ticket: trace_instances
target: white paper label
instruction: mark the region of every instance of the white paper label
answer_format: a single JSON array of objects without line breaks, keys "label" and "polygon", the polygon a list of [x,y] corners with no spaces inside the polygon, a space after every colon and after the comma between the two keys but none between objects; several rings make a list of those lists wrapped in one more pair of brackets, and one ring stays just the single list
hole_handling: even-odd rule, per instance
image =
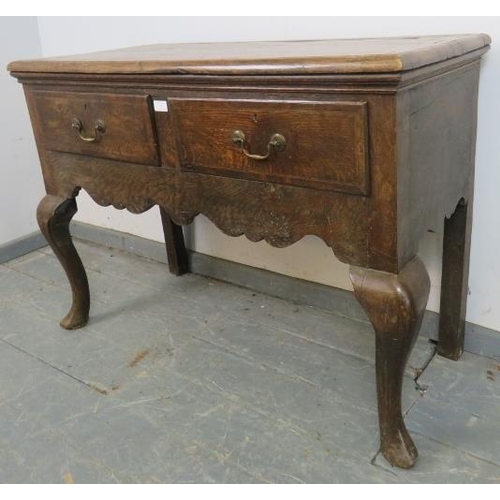
[{"label": "white paper label", "polygon": [[168,104],[166,100],[155,100],[153,101],[154,109],[157,112],[168,112]]}]

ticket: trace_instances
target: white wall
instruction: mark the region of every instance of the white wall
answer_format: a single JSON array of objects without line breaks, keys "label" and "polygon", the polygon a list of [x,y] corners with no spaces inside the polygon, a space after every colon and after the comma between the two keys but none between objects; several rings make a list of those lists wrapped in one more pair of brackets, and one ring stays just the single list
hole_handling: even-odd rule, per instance
[{"label": "white wall", "polygon": [[[486,32],[493,37],[493,47],[484,59],[480,93],[475,210],[471,264],[468,321],[500,331],[500,243],[500,212],[496,203],[500,182],[500,150],[495,146],[498,142],[500,107],[497,87],[500,80],[500,47],[495,44],[500,38],[500,19],[493,17],[442,17],[430,18],[406,17],[348,18],[344,17],[244,18],[213,17],[97,18],[75,18],[46,17],[38,19],[43,54],[47,56],[86,52],[142,44],[164,42],[301,39]],[[287,249],[275,249],[264,243],[251,243],[244,238],[228,238],[218,231],[206,219],[199,217],[195,222],[193,233],[193,246],[197,251],[313,281],[351,289],[346,266],[335,259],[325,244],[315,237],[307,237]],[[160,241],[162,237],[157,209],[140,216],[98,207],[82,194],[78,219],[93,224],[116,229]],[[440,264],[442,239],[440,235],[429,234],[422,243],[420,254],[428,267],[432,283],[431,295],[428,308],[435,311],[439,309]]]},{"label": "white wall", "polygon": [[41,57],[41,48],[36,17],[0,17],[0,69],[0,94],[1,98],[0,139],[1,164],[0,173],[0,245],[4,244],[38,230],[35,214],[36,206],[44,193],[42,178],[30,123],[22,89],[15,79],[11,77],[5,68],[9,62],[15,59]]}]

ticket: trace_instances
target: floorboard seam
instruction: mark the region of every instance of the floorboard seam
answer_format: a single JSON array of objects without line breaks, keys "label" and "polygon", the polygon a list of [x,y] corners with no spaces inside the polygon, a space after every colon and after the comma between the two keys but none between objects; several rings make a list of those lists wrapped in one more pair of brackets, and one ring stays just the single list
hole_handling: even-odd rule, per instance
[{"label": "floorboard seam", "polygon": [[[137,286],[143,287],[155,291],[161,290],[161,288],[152,287],[144,283],[121,277],[110,273],[104,272],[99,269],[87,265],[86,268],[87,274],[89,270],[94,273],[115,279]],[[20,270],[16,267],[3,264],[9,270],[37,280],[46,285],[53,285],[62,290],[66,290],[69,285],[63,284],[65,280],[52,280],[48,281],[25,271]],[[47,257],[59,262],[53,253],[36,251],[44,257]],[[61,278],[64,276],[61,270]]]},{"label": "floorboard seam", "polygon": [[427,435],[417,430],[411,430],[412,435],[418,435],[423,437],[429,440],[451,449],[458,451],[473,458],[491,465],[500,469],[500,463],[497,463],[483,457],[477,455],[471,452],[445,442],[439,440],[434,437]]},{"label": "floorboard seam", "polygon": [[418,397],[414,399],[406,411],[404,411],[404,415],[402,415],[406,418],[417,402],[418,400],[419,402],[419,398]]},{"label": "floorboard seam", "polygon": [[[245,399],[240,394],[228,391],[213,381],[208,379],[205,379],[211,384],[206,384],[197,378],[181,375],[184,379],[185,378],[191,383],[203,389],[209,390],[233,404],[237,404],[255,413],[261,417],[290,431],[299,436],[315,440],[316,438],[313,432],[289,421],[285,420],[272,412],[266,410]],[[212,386],[215,386],[215,390]]]},{"label": "floorboard seam", "polygon": [[[254,405],[239,394],[226,391],[225,389],[214,382],[210,381],[219,391],[213,391],[234,402],[235,396],[240,404],[254,411],[260,415],[288,428],[296,433],[314,438],[310,431],[301,427],[301,426],[274,416],[274,414]],[[207,340],[191,336],[192,338],[208,344],[222,351],[240,358],[251,365],[258,368],[263,367],[271,371],[279,374],[291,380],[298,380],[316,388],[321,388],[329,392],[330,390],[313,383],[299,376],[290,374],[263,363],[256,364],[251,358],[247,358],[236,353],[227,348],[211,342]],[[352,402],[349,404],[354,408],[362,408],[363,410],[376,411],[373,407],[364,405],[361,401],[356,404]],[[206,387],[200,379],[189,378],[190,382],[197,384],[201,387]],[[209,390],[213,390],[211,386],[208,386]]]},{"label": "floorboard seam", "polygon": [[103,389],[81,379],[48,362],[41,358],[21,348],[2,338],[0,338],[0,342],[2,342],[36,360],[49,367],[81,384],[85,386],[93,391],[98,393],[104,395],[108,392]]},{"label": "floorboard seam", "polygon": [[226,347],[213,342],[206,339],[201,338],[191,335],[191,338],[203,342],[212,346],[227,353],[237,357],[243,359],[253,366],[257,367],[262,366],[269,370],[280,374],[289,378],[293,380],[298,380],[312,387],[319,388],[319,386],[313,382],[298,375],[292,375],[275,367],[271,366],[266,363],[256,363],[256,360],[243,355]]},{"label": "floorboard seam", "polygon": [[[424,374],[426,370],[429,366],[431,362],[437,354],[437,343],[429,339],[428,338],[429,343],[434,344],[434,347],[432,353],[424,362],[422,366],[419,371],[416,371],[415,377],[412,377],[415,385],[415,389],[420,392],[421,397],[423,397],[428,389],[427,385],[419,383],[419,378]],[[417,400],[416,398],[415,400],[408,410],[405,412],[405,416],[407,415]]]},{"label": "floorboard seam", "polygon": [[[284,328],[278,328],[261,321],[255,320],[258,324],[270,329],[285,333],[295,338],[312,343],[312,344],[327,348],[332,350],[337,353],[359,360],[366,362],[373,366],[374,363],[372,358],[364,357],[350,351],[327,344],[304,336],[293,332],[288,330]],[[337,317],[341,316],[331,313]],[[312,307],[310,306],[303,306],[306,307]]]},{"label": "floorboard seam", "polygon": [[[127,277],[119,276],[101,269],[102,268],[97,268],[87,264],[86,269],[98,274],[115,279],[117,279],[132,285],[146,288],[157,291],[160,290],[164,290],[160,287],[152,286],[144,282],[134,280]],[[155,264],[160,264],[157,262],[143,257],[137,256],[137,257]],[[167,271],[165,271],[165,275],[167,276]],[[50,255],[54,258],[56,256]],[[123,251],[117,250],[121,252]]]},{"label": "floorboard seam", "polygon": [[422,366],[420,371],[414,380],[418,385],[418,380],[424,373],[434,358],[437,354],[437,342],[430,339],[428,339],[429,342],[434,345],[433,351],[431,356],[427,359],[424,365]]},{"label": "floorboard seam", "polygon": [[22,271],[13,266],[5,265],[5,268],[9,269],[10,271],[15,272],[28,277],[36,280],[43,284],[49,285],[53,285],[60,289],[64,289],[65,288],[63,285],[59,285],[58,282],[54,281],[55,280],[48,281],[24,271]]}]

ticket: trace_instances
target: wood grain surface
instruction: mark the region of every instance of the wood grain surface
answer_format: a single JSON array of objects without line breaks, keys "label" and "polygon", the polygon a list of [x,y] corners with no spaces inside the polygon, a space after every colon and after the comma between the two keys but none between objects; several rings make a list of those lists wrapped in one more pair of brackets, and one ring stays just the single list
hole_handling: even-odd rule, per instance
[{"label": "wood grain surface", "polygon": [[284,247],[292,244],[306,235],[317,235],[333,248],[336,255],[342,261],[363,265],[367,264],[366,231],[366,198],[339,193],[215,176],[206,174],[183,172],[176,169],[129,165],[125,167],[121,162],[53,152],[49,152],[47,158],[52,166],[56,192],[62,197],[72,197],[81,188],[85,189],[98,204],[105,206],[112,205],[119,209],[127,209],[133,213],[141,213],[159,204],[177,225],[187,225],[200,213],[208,217],[219,229],[231,236],[245,235],[252,241],[264,240],[275,247]]},{"label": "wood grain surface", "polygon": [[[119,95],[108,93],[34,91],[33,96],[33,111],[43,123],[41,130],[44,145],[48,150],[62,151],[152,165],[157,165],[159,161],[157,140],[153,122],[151,99],[148,95]],[[83,126],[82,135],[97,138],[92,142],[85,142],[71,125],[74,119],[80,120]],[[94,127],[99,119],[105,126],[105,131],[96,135]]]},{"label": "wood grain surface", "polygon": [[134,47],[80,55],[11,62],[8,67],[9,71],[49,72],[62,73],[175,73],[210,74],[289,74],[370,73],[396,72],[409,70],[453,58],[489,45],[490,37],[484,34],[463,34],[457,35],[360,39],[222,43],[162,44]]},{"label": "wood grain surface", "polygon": [[[187,99],[171,98],[169,104],[174,124],[173,130],[177,138],[181,167],[199,171],[252,179],[361,194],[367,194],[369,190],[368,138],[367,103],[363,101],[326,102],[322,101],[297,101],[278,99],[245,100],[217,99]],[[286,145],[283,151],[271,153],[266,160],[249,159],[232,140],[233,131],[242,131],[245,136],[245,147],[253,154],[265,154],[272,135],[278,133],[286,139]]]}]

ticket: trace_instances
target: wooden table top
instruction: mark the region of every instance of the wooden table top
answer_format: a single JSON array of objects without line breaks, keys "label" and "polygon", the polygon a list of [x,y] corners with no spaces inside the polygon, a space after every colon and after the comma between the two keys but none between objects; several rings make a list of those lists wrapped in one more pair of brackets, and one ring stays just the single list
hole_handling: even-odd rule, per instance
[{"label": "wooden table top", "polygon": [[487,34],[462,34],[438,36],[294,41],[210,43],[157,44],[71,56],[16,61],[9,64],[8,70],[12,72],[74,73],[107,74],[239,74],[291,74],[388,73],[405,71],[440,62],[477,50],[487,50],[491,40]]}]

